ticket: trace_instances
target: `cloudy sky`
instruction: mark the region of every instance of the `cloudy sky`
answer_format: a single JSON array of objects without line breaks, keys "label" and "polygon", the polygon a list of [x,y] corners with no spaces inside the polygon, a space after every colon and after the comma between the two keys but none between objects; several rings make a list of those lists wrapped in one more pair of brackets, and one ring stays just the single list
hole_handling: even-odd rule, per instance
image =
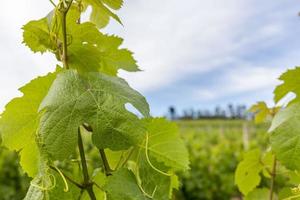
[{"label": "cloudy sky", "polygon": [[[298,14],[300,7],[299,1],[293,0],[195,0],[127,0],[122,10],[118,12],[123,22],[124,28],[113,21],[104,31],[122,36],[125,40],[123,46],[132,50],[143,72],[132,74],[121,72],[120,75],[128,80],[131,86],[143,93],[148,99],[154,115],[160,115],[166,113],[168,106],[175,105],[179,110],[191,108],[212,108],[217,105],[224,106],[230,103],[243,103],[249,105],[259,100],[263,100],[272,103],[272,90],[278,84],[277,77],[288,68],[300,65],[300,18]],[[2,9],[0,15],[0,61],[1,65],[0,78],[0,111],[4,108],[5,104],[13,97],[20,95],[17,89],[37,75],[42,75],[55,68],[55,59],[50,55],[33,54],[22,43],[22,32],[20,27],[29,20],[42,18],[52,7],[48,0],[23,0],[18,2],[12,1],[1,1]]]}]

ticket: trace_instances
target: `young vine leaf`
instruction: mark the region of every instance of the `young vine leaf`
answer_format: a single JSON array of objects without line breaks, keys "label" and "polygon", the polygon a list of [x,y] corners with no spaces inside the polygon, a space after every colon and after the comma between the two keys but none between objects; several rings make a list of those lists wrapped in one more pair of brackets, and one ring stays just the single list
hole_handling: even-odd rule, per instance
[{"label": "young vine leaf", "polygon": [[288,70],[279,77],[279,80],[283,81],[283,83],[276,87],[275,91],[274,89],[274,99],[275,103],[277,103],[289,93],[291,92],[295,94],[296,96],[296,97],[292,102],[296,101],[299,102],[300,98],[300,86],[299,88],[300,83],[300,79],[298,78],[300,75],[300,67],[295,67],[294,69]]},{"label": "young vine leaf", "polygon": [[43,53],[50,50],[53,50],[55,47],[51,41],[50,36],[50,32],[48,24],[48,17],[47,19],[46,17],[39,20],[30,21],[29,23],[24,26],[23,27],[24,32],[23,33],[23,43],[25,43],[32,51],[36,53],[37,52]]},{"label": "young vine leaf", "polygon": [[6,106],[5,110],[2,114],[0,120],[0,131],[3,139],[2,144],[12,150],[18,151],[20,155],[21,165],[24,170],[29,176],[33,177],[37,174],[39,163],[38,148],[35,142],[36,142],[37,128],[38,130],[40,116],[38,113],[38,109],[41,102],[46,95],[51,85],[57,74],[60,70],[59,71],[59,67],[55,73],[50,73],[45,76],[36,78],[26,85],[19,89],[23,93],[23,97],[18,97],[14,99],[8,104]]},{"label": "young vine leaf", "polygon": [[300,103],[293,103],[288,107],[283,110],[276,115],[273,121],[270,129],[271,135],[271,140],[270,138],[272,148],[275,153],[280,161],[288,168],[294,170],[299,170],[300,168],[299,161],[300,163],[300,131],[299,127],[300,119]]},{"label": "young vine leaf", "polygon": [[[171,198],[170,193],[165,191],[173,191],[174,188],[173,181],[176,180],[176,176],[175,174],[171,174],[172,170],[170,167],[166,167],[163,163],[159,162],[155,159],[151,159],[151,165],[149,165],[149,161],[146,157],[144,151],[141,150],[138,155],[137,160],[132,170],[136,176],[139,181],[140,187],[144,189],[143,190],[149,197],[153,197],[153,199],[162,200]],[[171,173],[167,175],[166,175],[165,172]]]},{"label": "young vine leaf", "polygon": [[84,75],[80,75],[75,71],[70,70],[59,74],[42,103],[39,109],[44,113],[41,119],[40,132],[44,142],[45,147],[53,158],[62,160],[66,158],[75,150],[77,139],[77,130],[80,125],[87,123],[93,127],[93,142],[99,149],[109,148],[113,150],[123,150],[127,149],[131,146],[139,143],[143,137],[143,128],[138,118],[133,114],[125,109],[125,104],[130,103],[134,106],[145,116],[149,117],[149,107],[144,97],[134,90],[130,88],[126,82],[122,79],[98,73],[88,73]]},{"label": "young vine leaf", "polygon": [[258,102],[249,109],[249,111],[255,114],[254,119],[256,124],[267,122],[272,120],[274,115],[279,111],[281,107],[279,107],[269,108],[265,102]]},{"label": "young vine leaf", "polygon": [[121,8],[123,4],[123,0],[83,0],[82,2],[85,8],[86,8],[89,6],[93,7],[92,8],[92,12],[90,16],[90,21],[96,24],[98,28],[104,28],[109,22],[110,17],[111,17],[121,24],[123,24],[122,23],[119,17],[109,9],[117,10]]},{"label": "young vine leaf", "polygon": [[260,159],[261,154],[259,150],[255,149],[250,151],[246,153],[245,154],[242,162],[240,162],[236,170],[235,177],[235,182],[243,194],[246,195],[255,188],[259,184],[261,180],[260,173],[263,169],[263,165],[261,164]]},{"label": "young vine leaf", "polygon": [[[68,37],[68,60],[70,68],[76,69],[81,72],[99,71],[111,75],[116,76],[119,69],[121,69],[132,72],[140,71],[137,65],[132,53],[128,50],[120,47],[124,40],[115,36],[110,36],[100,32],[93,23],[87,22],[80,24],[77,23],[80,13],[76,7],[72,6],[67,16],[69,23],[67,27]],[[59,61],[61,61],[57,47],[57,45],[62,43],[63,38],[61,31],[57,31],[57,26],[59,26],[60,18],[60,14],[50,20],[46,17],[36,21],[32,21],[25,25],[23,28],[24,43],[33,51],[43,53],[47,51],[55,54]]]},{"label": "young vine leaf", "polygon": [[294,93],[296,96],[289,104],[286,108],[283,109],[275,116],[273,121],[269,130],[271,133],[271,140],[270,138],[272,148],[276,155],[279,161],[283,164],[288,168],[293,170],[296,169],[300,169],[299,165],[300,147],[299,126],[298,128],[299,120],[299,113],[300,109],[299,98],[300,93],[299,80],[297,77],[300,75],[300,67],[295,68],[287,71],[281,75],[279,79],[284,82],[281,85],[277,86],[274,92],[274,98],[276,102],[280,101],[283,98],[290,92]]},{"label": "young vine leaf", "polygon": [[[144,142],[141,148],[148,151],[150,161],[153,157],[158,161],[164,163],[164,165],[171,168],[176,171],[177,170],[187,170],[189,167],[188,153],[183,142],[180,138],[178,128],[175,124],[168,121],[162,118],[156,118],[152,119],[145,119],[144,121],[147,133],[147,137]],[[146,147],[146,142],[148,143]]]},{"label": "young vine leaf", "polygon": [[143,193],[138,186],[137,181],[135,176],[130,170],[123,168],[113,174],[113,176],[109,177],[108,178],[107,183],[105,186],[105,190],[107,191],[108,199],[113,200],[127,199],[130,200],[146,200],[151,198],[146,197]]},{"label": "young vine leaf", "polygon": [[256,189],[250,192],[245,198],[245,200],[265,200],[269,198],[269,189],[265,188],[256,188]]}]

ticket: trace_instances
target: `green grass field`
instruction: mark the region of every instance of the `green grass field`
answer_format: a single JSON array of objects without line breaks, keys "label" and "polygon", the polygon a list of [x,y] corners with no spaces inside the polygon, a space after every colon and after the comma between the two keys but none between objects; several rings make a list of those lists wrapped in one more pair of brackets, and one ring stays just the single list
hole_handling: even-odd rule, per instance
[{"label": "green grass field", "polygon": [[[267,135],[268,124],[259,125],[255,125],[251,122],[236,120],[200,120],[198,121],[176,121],[179,127],[180,133],[186,144],[190,153],[191,169],[189,172],[180,175],[183,184],[180,191],[176,194],[176,199],[181,200],[220,200],[239,199],[241,195],[234,184],[234,172],[239,161],[241,160],[244,150],[255,148],[264,148],[267,143]],[[0,151],[0,200],[7,200],[22,199],[29,185],[30,179],[25,176],[19,166],[16,154],[2,148]]]},{"label": "green grass field", "polygon": [[256,125],[252,122],[237,120],[200,120],[198,121],[177,121],[182,136],[189,150],[191,163],[191,170],[187,173],[181,176],[183,184],[178,199],[201,200],[217,200],[240,199],[240,194],[237,188],[234,184],[234,173],[238,163],[242,158],[243,152],[248,149],[259,148],[263,149],[266,147],[268,140],[268,133],[267,135],[268,124]]}]

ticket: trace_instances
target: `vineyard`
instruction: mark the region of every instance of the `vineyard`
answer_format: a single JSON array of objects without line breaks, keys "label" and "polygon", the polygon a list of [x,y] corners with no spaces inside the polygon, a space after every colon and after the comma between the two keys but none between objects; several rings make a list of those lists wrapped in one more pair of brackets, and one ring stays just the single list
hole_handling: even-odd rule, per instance
[{"label": "vineyard", "polygon": [[[179,174],[179,180],[181,181],[180,188],[175,191],[173,196],[173,200],[212,199],[228,200],[226,199],[238,200],[243,198],[243,194],[235,183],[235,172],[238,165],[243,159],[245,152],[251,152],[264,151],[268,149],[268,139],[269,135],[267,132],[269,125],[268,123],[257,124],[250,122],[239,120],[230,121],[220,120],[202,120],[198,121],[180,121],[176,122],[179,128],[180,134],[184,140],[190,155],[190,170],[184,173]],[[1,184],[0,196],[5,200],[14,199],[20,199],[26,195],[27,188],[30,186],[30,177],[26,176],[18,164],[18,158],[16,154],[2,148],[1,151],[1,167],[0,169],[2,176],[0,180]],[[300,176],[293,172],[288,171],[284,166],[280,166],[281,173],[278,173],[275,182],[275,186],[274,190],[281,200],[293,195],[291,188],[294,188],[299,182]],[[270,177],[265,170],[262,174],[260,182],[253,191],[249,192],[246,199],[252,200],[257,199],[269,199]],[[91,146],[86,153],[88,160],[97,162],[97,152],[92,150]],[[79,165],[74,161],[63,167],[64,171],[70,173],[71,169]],[[249,135],[245,142],[245,134]]]},{"label": "vineyard", "polygon": [[[195,118],[194,111],[186,112],[182,118],[176,118],[175,108],[170,109],[172,121],[164,117],[153,117],[150,111],[151,107],[143,95],[128,84],[126,80],[120,76],[119,71],[133,73],[141,71],[132,52],[127,49],[122,38],[104,31],[108,24],[112,21],[122,26],[123,24],[117,13],[126,2],[122,0],[50,0],[51,10],[41,18],[31,20],[22,27],[24,45],[38,57],[44,54],[51,54],[56,63],[52,71],[28,81],[18,90],[23,94],[11,100],[5,107],[0,119],[0,200],[139,200],[296,200],[300,200],[300,78],[300,67],[295,67],[288,70],[279,77],[280,83],[274,90],[273,104],[268,104],[257,98],[257,103],[247,110],[245,106],[238,106],[239,111],[230,117],[220,109],[216,109],[217,114],[213,116],[200,114]],[[229,110],[234,113],[232,104]],[[292,93],[292,98],[287,98]]]},{"label": "vineyard", "polygon": [[[179,127],[180,133],[184,140],[189,150],[191,162],[191,170],[185,173],[180,174],[179,178],[182,182],[182,186],[180,190],[176,191],[174,198],[178,200],[191,199],[227,199],[241,197],[241,195],[234,183],[234,173],[238,163],[242,158],[243,152],[245,148],[243,141],[243,128],[246,124],[249,137],[249,147],[254,149],[259,148],[264,149],[266,145],[266,132],[267,124],[257,125],[243,121],[207,121],[180,121],[177,123]],[[5,161],[9,157],[11,159],[1,164],[1,174],[3,174],[1,181],[3,185],[0,196],[2,196],[6,199],[15,199],[22,198],[14,195],[25,195],[30,179],[24,175],[18,165],[16,154],[12,153],[7,150],[2,149],[1,154],[1,160]],[[97,152],[93,151],[87,151],[87,158],[91,160],[97,160]],[[8,185],[5,177],[9,177],[12,182]],[[282,179],[277,179],[281,185],[286,183]],[[267,187],[268,183],[266,178],[262,185]],[[22,185],[19,186],[20,180],[22,180]],[[72,163],[73,167],[78,163]]]}]

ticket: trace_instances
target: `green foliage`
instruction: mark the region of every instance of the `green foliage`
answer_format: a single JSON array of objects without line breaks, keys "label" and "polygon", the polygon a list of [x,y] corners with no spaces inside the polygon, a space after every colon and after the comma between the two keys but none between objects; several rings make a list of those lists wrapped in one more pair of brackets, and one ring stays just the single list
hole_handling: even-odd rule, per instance
[{"label": "green foliage", "polygon": [[138,110],[146,116],[149,116],[149,110],[148,105],[144,98],[137,92],[131,89],[125,81],[119,78],[112,77],[97,73],[89,73],[81,76],[77,72],[68,70],[69,71],[59,74],[42,103],[40,107],[44,112],[40,125],[40,133],[43,137],[44,145],[48,152],[53,158],[62,160],[68,157],[75,149],[77,141],[77,136],[78,128],[81,124],[86,123],[90,124],[93,129],[93,142],[99,149],[109,148],[113,150],[125,150],[141,141],[144,137],[144,132],[140,120],[130,112],[125,109],[125,104],[130,103],[135,106]]},{"label": "green foliage", "polygon": [[[300,142],[299,133],[299,105],[300,101],[299,96],[300,92],[299,79],[299,74],[300,70],[298,66],[295,68],[287,71],[281,75],[279,79],[284,82],[280,85],[278,85],[274,91],[274,98],[275,102],[279,102],[283,98],[289,93],[293,93],[297,96],[290,101],[288,105],[277,114],[272,122],[272,124],[269,131],[271,132],[271,140],[270,138],[272,148],[276,155],[278,160],[287,168],[290,170],[299,170],[299,158],[298,158],[300,154],[299,149],[299,140]],[[286,199],[296,199],[299,197],[298,194],[289,194],[288,196],[286,192],[281,192],[280,196],[281,195],[286,196]],[[300,180],[292,183],[294,186],[300,183]],[[297,187],[295,191],[298,191]]]},{"label": "green foliage", "polygon": [[265,102],[258,102],[258,103],[252,106],[249,110],[251,112],[255,114],[254,119],[255,119],[255,123],[262,123],[266,122],[271,121],[274,115],[279,111],[280,107],[269,108]]},{"label": "green foliage", "polygon": [[49,49],[53,49],[50,37],[49,38],[49,33],[48,18],[41,18],[43,19],[31,21],[23,27],[24,32],[23,33],[23,42],[34,52],[39,52],[43,53],[49,50]]},{"label": "green foliage", "polygon": [[271,143],[272,147],[276,154],[278,159],[289,169],[295,169],[299,170],[300,168],[299,161],[300,163],[300,133],[299,118],[300,104],[295,103],[276,115],[273,121],[271,126],[270,131],[272,131],[271,139]]},{"label": "green foliage", "polygon": [[92,6],[92,12],[90,18],[91,21],[96,24],[98,28],[102,28],[106,26],[109,22],[110,17],[114,18],[117,22],[118,21],[121,25],[122,23],[118,16],[111,11],[110,9],[117,10],[121,8],[123,4],[123,0],[83,0],[83,2],[82,2],[85,7],[90,6]]},{"label": "green foliage", "polygon": [[4,148],[0,147],[0,199],[3,200],[15,200],[22,199],[25,195],[29,185],[30,179],[23,173],[18,164],[18,157],[16,153],[15,152],[11,152]]},{"label": "green foliage", "polygon": [[138,186],[137,181],[134,174],[130,171],[127,169],[120,169],[119,171],[113,174],[113,176],[109,177],[107,181],[107,183],[105,187],[107,191],[108,197],[109,199],[114,200],[125,199],[132,200],[139,199],[143,200],[148,198],[144,196],[144,195]]},{"label": "green foliage", "polygon": [[245,200],[265,200],[269,198],[269,190],[267,188],[263,188],[261,189],[256,189],[250,192],[245,198]]},{"label": "green foliage", "polygon": [[260,183],[261,179],[261,178],[259,174],[263,168],[263,166],[261,163],[260,155],[260,151],[258,150],[253,150],[251,151],[246,153],[242,162],[240,162],[237,168],[235,176],[235,182],[238,186],[241,192],[245,195],[246,195],[256,187]]},{"label": "green foliage", "polygon": [[[299,78],[300,72],[300,68],[296,67],[295,69],[289,70],[281,75],[279,79],[283,82],[274,90],[274,100],[276,104],[283,99],[290,93],[294,93],[296,97],[289,101],[287,106],[281,109],[278,105],[273,108],[268,108],[266,104],[262,102],[260,102],[252,107],[251,111],[256,114],[255,118],[256,122],[260,122],[267,118],[273,118],[271,126],[269,130],[271,133],[270,137],[271,151],[261,160],[258,152],[251,154],[250,159],[248,159],[249,163],[246,161],[242,161],[239,165],[236,172],[236,177],[241,177],[241,171],[242,171],[249,176],[250,172],[255,174],[248,177],[244,176],[245,180],[243,183],[238,183],[240,189],[244,194],[248,194],[248,192],[252,191],[249,195],[253,193],[254,197],[250,198],[260,199],[260,197],[255,196],[262,192],[257,190],[251,191],[258,185],[260,178],[259,174],[262,169],[264,177],[270,178],[270,187],[269,198],[272,199],[272,195],[277,195],[281,198],[286,199],[297,199],[300,195],[298,195],[299,190],[299,186],[293,189],[294,193],[292,194],[286,191],[286,189],[274,192],[275,179],[283,170],[285,174],[294,173],[294,170],[299,170],[300,154],[299,120],[300,102],[299,96],[300,92]],[[300,180],[293,182],[291,176],[287,175],[290,182],[287,184],[291,187],[294,187],[299,184]],[[264,167],[262,164],[265,162]]]},{"label": "green foliage", "polygon": [[[138,71],[138,67],[135,60],[132,55],[130,51],[126,49],[120,49],[120,45],[123,43],[123,39],[116,36],[110,36],[102,33],[96,28],[95,24],[88,22],[83,23],[79,24],[75,21],[69,25],[68,32],[72,40],[69,46],[69,63],[71,68],[77,69],[81,71],[97,71],[99,70],[110,75],[116,75],[118,70],[118,69],[122,69],[133,72]],[[70,15],[77,16],[77,10],[71,9]]]},{"label": "green foliage", "polygon": [[[24,43],[34,52],[44,53],[49,52],[54,54],[59,62],[62,62],[63,69],[59,68],[54,72],[42,77],[38,77],[20,89],[24,96],[13,99],[7,106],[0,119],[0,131],[3,138],[3,145],[19,153],[21,167],[32,179],[25,200],[86,199],[98,200],[111,199],[152,199],[163,200],[172,198],[173,189],[178,189],[178,181],[176,173],[189,169],[188,154],[180,137],[176,125],[161,118],[151,118],[148,104],[143,96],[128,85],[126,81],[116,76],[119,69],[135,72],[139,70],[133,55],[129,50],[120,48],[123,41],[120,37],[106,35],[98,30],[106,25],[111,17],[121,23],[120,18],[111,10],[117,10],[121,8],[124,0],[85,0],[79,1],[61,0],[55,8],[44,18],[30,22],[23,27]],[[80,17],[82,13],[88,6],[92,6],[91,22],[80,23]],[[135,114],[126,108],[126,104],[131,104],[141,115]]]},{"label": "green foliage", "polygon": [[[222,200],[248,198],[253,197],[259,191],[264,188],[268,188],[268,200],[270,192],[271,175],[274,162],[274,153],[270,151],[268,142],[269,134],[267,131],[269,124],[265,123],[256,124],[249,122],[234,120],[200,120],[198,121],[178,121],[180,131],[188,148],[190,157],[190,171],[179,175],[182,185],[181,193],[177,194],[176,200],[200,200],[215,199]],[[247,196],[242,195],[239,191],[238,185],[234,184],[235,174],[236,169],[240,161],[243,162],[243,155],[245,150],[243,146],[243,132],[247,128],[249,135],[249,148],[251,153],[252,150],[261,152],[258,157],[260,161],[258,167],[262,168],[259,174],[260,178],[260,182],[258,186],[249,192]],[[277,170],[274,187],[274,197],[280,193],[282,188],[287,187],[291,188],[298,185],[298,177],[297,173],[288,170],[277,161]],[[243,183],[248,184],[247,179]]]},{"label": "green foliage", "polygon": [[1,116],[0,125],[0,132],[2,135],[2,144],[12,150],[18,151],[20,155],[20,161],[23,169],[29,176],[33,177],[37,174],[39,163],[38,148],[36,144],[36,137],[40,116],[37,111],[41,102],[47,93],[52,83],[56,76],[57,71],[56,73],[50,73],[45,76],[36,78],[26,85],[19,89],[23,93],[23,97],[18,97],[12,100],[6,107],[4,112]]},{"label": "green foliage", "polygon": [[299,89],[300,79],[298,78],[300,75],[300,68],[298,67],[294,68],[296,69],[288,70],[280,76],[279,80],[283,81],[283,83],[281,85],[277,86],[275,90],[274,91],[274,101],[277,103],[289,93],[291,92],[297,95],[297,98],[293,100],[299,102],[300,88]]},{"label": "green foliage", "polygon": [[[234,183],[234,172],[240,158],[243,149],[241,137],[242,126],[243,122],[242,121],[200,120],[198,121],[182,121],[178,122],[181,134],[188,148],[190,159],[190,169],[187,173],[182,173],[179,177],[182,183],[182,187],[181,192],[185,200],[205,200],[210,199],[227,200],[240,195]],[[257,132],[264,130],[264,127],[258,127]],[[254,142],[257,138],[253,136],[253,140]]]},{"label": "green foliage", "polygon": [[[116,36],[111,36],[101,33],[93,23],[87,22],[80,24],[76,23],[81,15],[75,5],[71,7],[67,16],[68,24],[67,29],[68,35],[67,39],[68,45],[68,61],[70,68],[76,69],[81,72],[92,71],[98,71],[115,76],[120,68],[121,69],[132,72],[139,71],[136,61],[133,57],[132,52],[126,49],[119,47],[123,44],[123,39]],[[31,51],[44,53],[46,51],[54,53],[59,61],[63,61],[59,53],[61,51],[58,46],[62,44],[63,36],[59,27],[61,16],[58,11],[52,11],[58,15],[50,17],[51,13],[46,17],[36,21],[31,21],[23,27],[24,33],[24,43],[33,50]]]},{"label": "green foliage", "polygon": [[147,135],[147,140],[148,146],[142,147],[147,149],[149,153],[149,158],[154,157],[157,161],[162,162],[167,166],[176,170],[188,170],[189,166],[188,154],[183,142],[180,138],[177,126],[174,123],[168,122],[165,119],[159,118],[155,119],[147,119],[145,120]]}]

